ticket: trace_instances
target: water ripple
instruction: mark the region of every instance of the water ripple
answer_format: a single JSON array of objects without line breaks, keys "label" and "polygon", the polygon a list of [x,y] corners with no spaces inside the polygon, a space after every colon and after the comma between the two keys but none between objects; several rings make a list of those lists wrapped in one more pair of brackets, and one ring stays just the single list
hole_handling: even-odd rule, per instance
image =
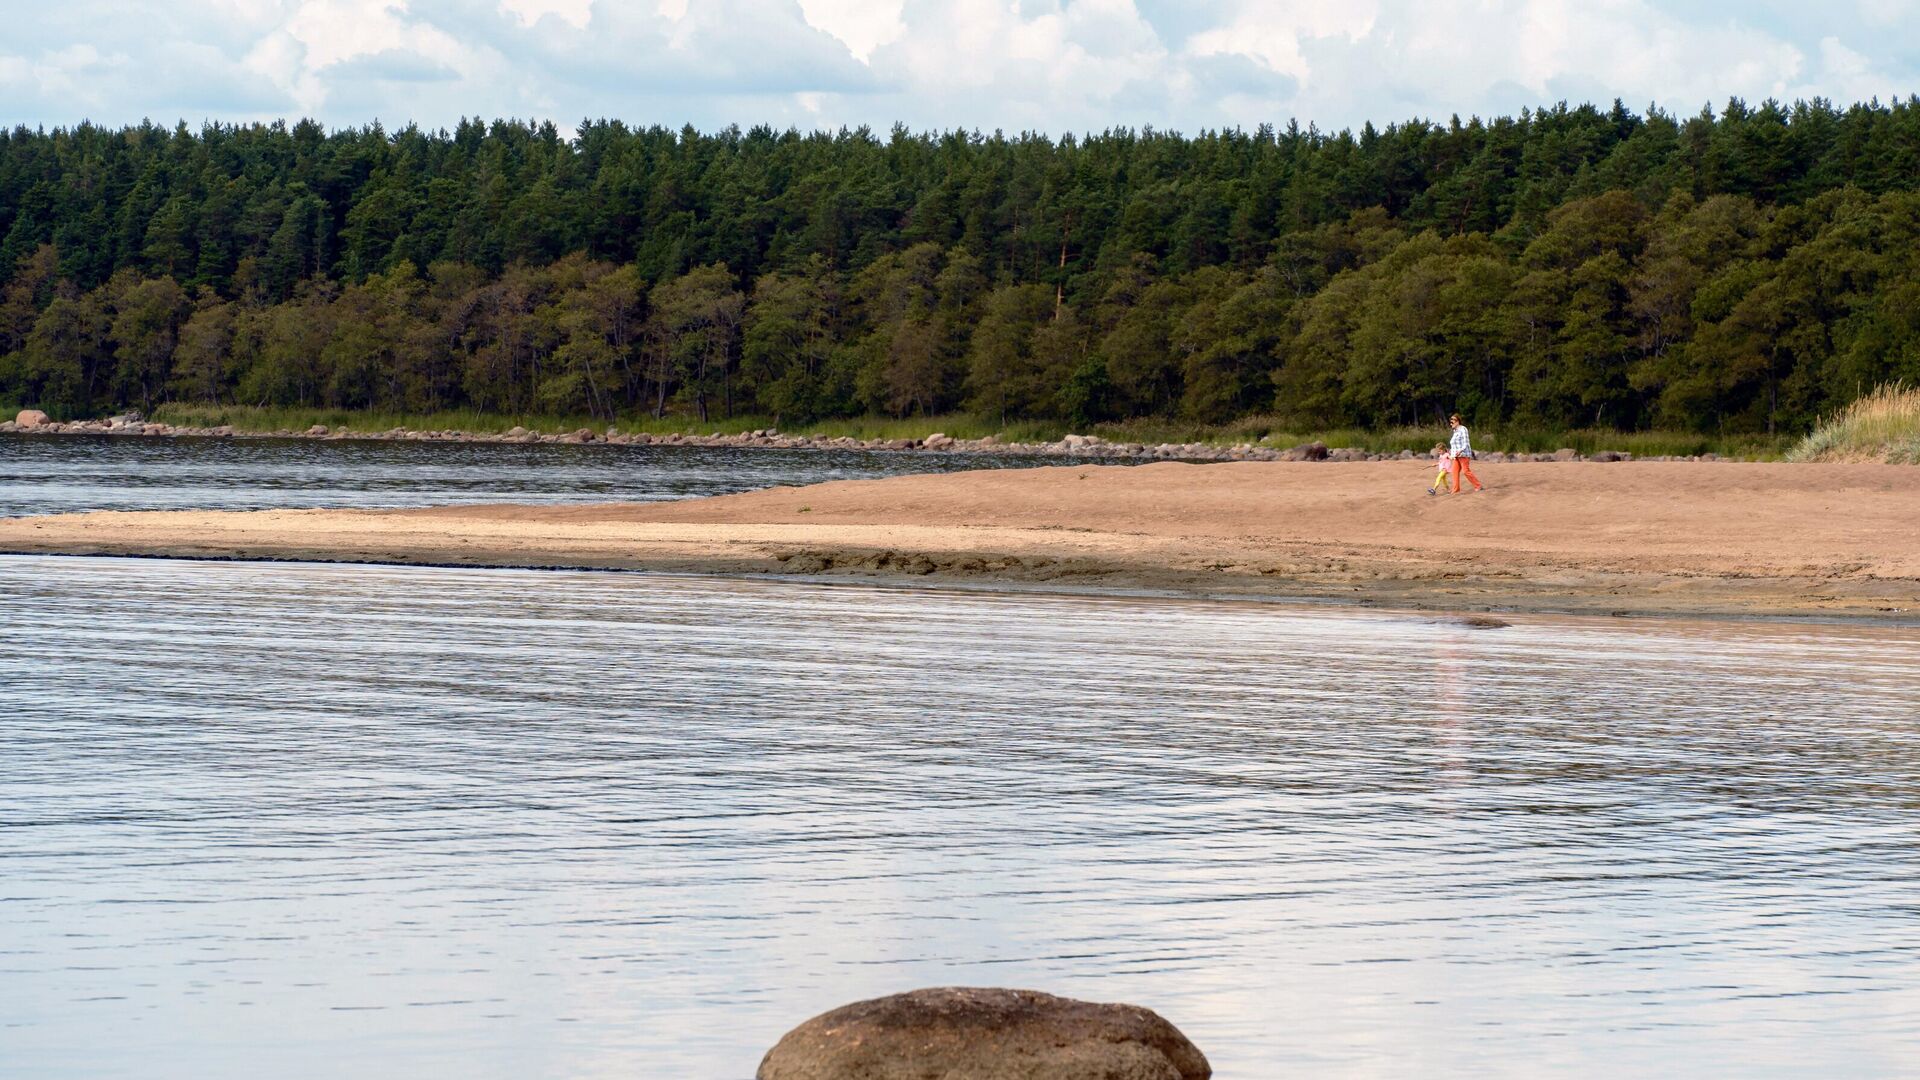
[{"label": "water ripple", "polygon": [[254,509],[332,507],[395,507],[472,503],[538,503],[672,500],[733,493],[767,487],[970,469],[1064,464],[1077,459],[846,450],[793,450],[684,447],[280,439],[147,438],[114,436],[0,436],[0,517],[98,510]]},{"label": "water ripple", "polygon": [[0,1076],[663,1076],[744,1077],[785,1027],[832,1004],[918,985],[985,982],[1153,1005],[1193,1035],[1228,1079],[1299,1072],[1572,1075],[1898,1074],[1920,1059],[1920,644],[1907,629],[1533,619],[1493,632],[1422,618],[1237,604],[953,593],[628,575],[0,557],[0,682],[15,706],[0,731]]}]

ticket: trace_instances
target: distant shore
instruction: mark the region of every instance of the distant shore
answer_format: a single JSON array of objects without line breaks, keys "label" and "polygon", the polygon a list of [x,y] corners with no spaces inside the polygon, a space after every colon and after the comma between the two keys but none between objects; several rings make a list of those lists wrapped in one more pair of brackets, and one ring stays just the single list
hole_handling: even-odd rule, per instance
[{"label": "distant shore", "polygon": [[[1283,447],[1253,442],[1119,442],[1092,435],[1069,434],[1048,442],[1013,441],[990,435],[972,439],[954,438],[938,432],[915,438],[864,438],[788,433],[769,428],[736,433],[625,433],[612,426],[601,430],[582,427],[561,431],[539,431],[517,426],[502,432],[477,432],[454,429],[396,427],[374,431],[314,425],[302,429],[240,430],[231,425],[202,426],[176,425],[152,421],[133,414],[98,419],[54,421],[30,409],[13,420],[0,421],[0,434],[172,438],[256,438],[473,443],[657,446],[918,452],[1062,457],[1094,460],[1215,462],[1234,461],[1415,461],[1424,456],[1411,450],[1379,452],[1312,441]],[[1569,447],[1550,452],[1530,453],[1483,452],[1479,458],[1491,463],[1637,460],[1631,451],[1605,450],[1583,453]],[[1639,457],[1643,461],[1731,461],[1714,452],[1699,455]]]},{"label": "distant shore", "polygon": [[1412,609],[1734,617],[1817,616],[1920,622],[1920,469],[1883,465],[1486,463],[1485,493],[1428,497],[1422,465],[1400,462],[1338,464],[1239,462],[992,470],[833,483],[671,503],[552,506],[490,505],[390,511],[308,510],[98,513],[0,520],[0,552],[622,569],[781,575],[1323,600]]}]

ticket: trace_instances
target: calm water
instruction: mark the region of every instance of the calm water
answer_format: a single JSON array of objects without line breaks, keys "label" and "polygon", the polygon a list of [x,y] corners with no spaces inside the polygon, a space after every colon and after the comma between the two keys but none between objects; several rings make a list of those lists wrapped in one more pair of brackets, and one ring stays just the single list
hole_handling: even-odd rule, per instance
[{"label": "calm water", "polygon": [[1071,459],[860,451],[434,443],[252,439],[155,439],[107,436],[43,437],[0,435],[0,517],[90,510],[205,509],[341,506],[377,507],[490,502],[652,501],[718,495],[772,486],[967,469],[1066,464]]},{"label": "calm water", "polygon": [[9,1077],[745,1077],[784,1029],[821,1009],[871,995],[938,983],[1010,985],[1154,1006],[1192,1035],[1227,1079],[1298,1075],[1892,1076],[1920,1064],[1920,643],[1910,629],[1554,620],[1476,631],[1425,618],[1214,603],[992,595],[626,575],[0,557],[0,684],[11,707],[0,725],[0,1074]]}]

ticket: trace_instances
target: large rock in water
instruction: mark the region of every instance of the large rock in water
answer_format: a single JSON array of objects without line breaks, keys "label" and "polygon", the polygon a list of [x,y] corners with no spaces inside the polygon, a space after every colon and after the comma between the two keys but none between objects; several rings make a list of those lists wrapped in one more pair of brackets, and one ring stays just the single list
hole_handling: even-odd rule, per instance
[{"label": "large rock in water", "polygon": [[1204,1054],[1171,1024],[1148,1009],[1133,1005],[1084,1002],[1032,991],[989,988],[931,988],[855,1003],[819,1015],[787,1033],[763,1059],[756,1080],[1206,1080],[1213,1074]]},{"label": "large rock in water", "polygon": [[35,409],[27,409],[19,412],[15,419],[16,424],[22,429],[42,426],[49,423],[49,417],[45,412]]}]

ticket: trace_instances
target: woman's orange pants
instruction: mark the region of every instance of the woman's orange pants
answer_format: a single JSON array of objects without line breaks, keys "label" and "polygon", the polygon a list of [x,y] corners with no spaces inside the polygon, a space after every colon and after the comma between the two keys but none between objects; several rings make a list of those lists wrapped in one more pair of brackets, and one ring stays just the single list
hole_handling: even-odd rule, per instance
[{"label": "woman's orange pants", "polygon": [[1463,475],[1472,485],[1475,490],[1480,490],[1483,486],[1472,471],[1469,459],[1463,456],[1457,456],[1453,459],[1452,470],[1452,493],[1459,493],[1461,489],[1461,479]]}]

